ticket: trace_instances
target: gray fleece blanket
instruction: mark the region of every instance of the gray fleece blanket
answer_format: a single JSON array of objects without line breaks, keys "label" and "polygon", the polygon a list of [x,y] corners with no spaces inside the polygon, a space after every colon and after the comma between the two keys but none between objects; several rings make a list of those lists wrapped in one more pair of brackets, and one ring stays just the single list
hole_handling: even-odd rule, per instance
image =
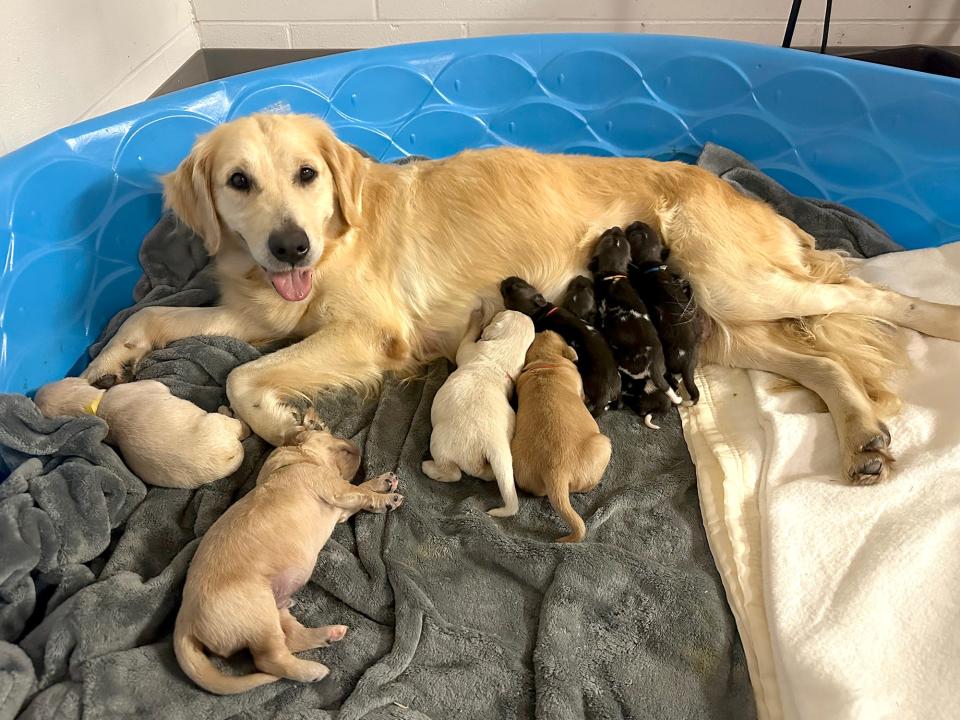
[{"label": "gray fleece blanket", "polygon": [[[311,685],[281,681],[232,698],[208,695],[182,676],[169,639],[186,570],[199,539],[229,504],[249,490],[268,449],[256,436],[245,441],[246,461],[234,475],[194,491],[145,487],[103,441],[107,427],[99,418],[45,419],[26,396],[0,395],[0,640],[0,718],[308,718],[424,720],[530,718],[749,718],[756,715],[742,650],[702,529],[693,470],[675,413],[654,434],[628,412],[607,413],[600,422],[616,447],[610,468],[597,489],[572,499],[589,526],[587,542],[571,546],[550,542],[566,530],[545,499],[523,498],[518,516],[497,521],[483,511],[498,502],[496,486],[468,478],[457,484],[432,483],[419,469],[428,449],[430,401],[449,372],[445,362],[437,362],[413,382],[387,382],[379,399],[343,394],[321,398],[320,410],[335,432],[362,445],[367,475],[396,470],[408,502],[390,515],[360,514],[337,529],[321,554],[310,582],[297,596],[294,612],[306,625],[343,623],[351,629],[344,641],[311,654],[332,668],[329,678]],[[773,205],[831,246],[866,255],[897,249],[874,225],[843,208],[796,199],[731,152],[708,146],[700,163]],[[212,304],[217,296],[199,240],[165,216],[143,243],[136,306]],[[136,377],[160,379],[175,393],[211,411],[225,402],[224,381],[230,369],[262,352],[232,338],[184,339],[148,356]],[[100,341],[108,339],[132,309],[113,318]],[[229,664],[249,669],[242,656]]]}]

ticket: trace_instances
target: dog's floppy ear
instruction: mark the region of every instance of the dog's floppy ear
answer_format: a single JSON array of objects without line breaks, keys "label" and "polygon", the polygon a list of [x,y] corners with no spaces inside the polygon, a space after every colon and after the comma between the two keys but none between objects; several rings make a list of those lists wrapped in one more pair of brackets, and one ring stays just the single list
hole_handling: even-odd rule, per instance
[{"label": "dog's floppy ear", "polygon": [[214,256],[220,247],[222,228],[214,203],[212,191],[212,147],[208,138],[201,138],[195,145],[190,154],[183,160],[175,171],[166,175],[162,179],[164,190],[165,205],[170,209],[191,229],[203,239],[205,247],[209,255]]},{"label": "dog's floppy ear", "polygon": [[570,346],[566,345],[563,351],[563,356],[569,360],[574,363],[578,363],[578,356],[575,350]]},{"label": "dog's floppy ear", "polygon": [[366,169],[369,161],[358,152],[338,139],[329,128],[324,125],[318,134],[320,151],[331,172],[336,190],[336,200],[341,218],[346,228],[359,227],[361,218],[361,192]]}]

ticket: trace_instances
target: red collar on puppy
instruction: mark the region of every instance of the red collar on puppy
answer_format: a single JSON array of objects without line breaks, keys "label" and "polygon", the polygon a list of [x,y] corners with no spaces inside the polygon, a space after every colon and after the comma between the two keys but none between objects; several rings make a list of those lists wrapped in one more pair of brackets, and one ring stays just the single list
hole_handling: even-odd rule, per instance
[{"label": "red collar on puppy", "polygon": [[534,362],[524,367],[521,372],[526,372],[531,370],[548,369],[554,369],[564,367],[560,364],[545,363],[539,362]]},{"label": "red collar on puppy", "polygon": [[553,314],[557,312],[560,308],[559,306],[555,306],[543,315],[544,318],[550,317]]}]

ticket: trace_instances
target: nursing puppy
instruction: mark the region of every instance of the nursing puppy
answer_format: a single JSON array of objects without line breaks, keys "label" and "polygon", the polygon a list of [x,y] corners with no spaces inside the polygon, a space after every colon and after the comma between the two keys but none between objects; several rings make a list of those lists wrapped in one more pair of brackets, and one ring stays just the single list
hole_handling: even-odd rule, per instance
[{"label": "nursing puppy", "polygon": [[530,318],[518,312],[506,311],[497,314],[481,334],[482,308],[473,313],[468,330],[456,353],[457,367],[437,393],[431,409],[432,434],[430,441],[431,459],[422,463],[423,472],[438,482],[454,482],[460,479],[462,471],[488,481],[497,480],[504,506],[487,511],[494,517],[513,516],[519,509],[509,445],[514,432],[515,415],[509,401],[527,350],[534,338],[534,327]]},{"label": "nursing puppy", "polygon": [[597,244],[591,266],[595,274],[594,285],[598,303],[601,332],[608,343],[618,364],[623,383],[623,403],[643,417],[646,425],[652,429],[658,429],[651,417],[668,412],[673,402],[680,403],[680,398],[671,389],[666,379],[666,370],[662,348],[647,308],[629,281],[630,247],[621,228],[612,228],[604,232]]},{"label": "nursing puppy", "polygon": [[548,330],[556,332],[573,348],[578,357],[577,364],[582,380],[588,408],[593,416],[597,417],[620,400],[621,382],[617,364],[607,344],[598,332],[572,313],[547,301],[539,291],[521,278],[513,276],[503,280],[500,285],[500,291],[505,305],[508,309],[520,311],[532,318],[537,332]]},{"label": "nursing puppy", "polygon": [[[174,632],[174,650],[181,668],[193,681],[210,692],[220,694],[239,693],[284,677],[305,682],[320,680],[330,672],[322,663],[296,657],[294,653],[321,647],[342,639],[348,629],[342,625],[305,628],[290,614],[291,596],[309,580],[319,553],[336,525],[360,510],[382,513],[400,506],[404,498],[396,493],[397,479],[391,472],[356,486],[349,484],[360,464],[359,448],[324,431],[300,430],[291,438],[295,445],[277,448],[267,459],[258,476],[256,487],[233,505],[206,532],[190,565]],[[225,675],[212,664],[203,648],[225,658],[248,647],[259,672],[240,676]]]},{"label": "nursing puppy", "polygon": [[595,329],[598,325],[597,310],[592,280],[584,276],[577,276],[569,284],[560,304],[563,309],[567,310],[580,319],[590,327]]},{"label": "nursing puppy", "polygon": [[630,247],[631,260],[629,272],[630,280],[649,310],[663,349],[668,382],[674,391],[678,390],[677,376],[681,376],[692,405],[699,401],[699,392],[694,379],[704,327],[703,319],[688,283],[680,276],[670,270],[664,261],[667,255],[658,233],[646,223],[634,222],[626,230],[626,237]]},{"label": "nursing puppy", "polygon": [[584,406],[582,381],[575,365],[576,354],[558,334],[548,331],[539,333],[527,353],[526,362],[517,382],[518,404],[516,431],[512,444],[516,483],[524,490],[538,496],[546,495],[554,508],[571,528],[570,534],[559,538],[557,542],[579,542],[585,537],[586,529],[583,521],[570,504],[569,492],[587,492],[599,482],[609,462],[611,454],[611,441],[600,432],[596,421]]}]

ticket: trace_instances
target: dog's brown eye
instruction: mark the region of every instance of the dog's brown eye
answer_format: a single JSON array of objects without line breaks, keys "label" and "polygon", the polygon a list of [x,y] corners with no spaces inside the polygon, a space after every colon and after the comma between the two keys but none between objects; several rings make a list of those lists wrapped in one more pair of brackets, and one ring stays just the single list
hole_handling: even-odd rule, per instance
[{"label": "dog's brown eye", "polygon": [[300,183],[305,185],[311,183],[317,176],[316,170],[308,166],[300,167],[299,174],[299,179]]},{"label": "dog's brown eye", "polygon": [[250,181],[247,175],[241,172],[235,172],[230,177],[228,181],[229,185],[235,189],[242,191],[248,191],[250,188]]}]

